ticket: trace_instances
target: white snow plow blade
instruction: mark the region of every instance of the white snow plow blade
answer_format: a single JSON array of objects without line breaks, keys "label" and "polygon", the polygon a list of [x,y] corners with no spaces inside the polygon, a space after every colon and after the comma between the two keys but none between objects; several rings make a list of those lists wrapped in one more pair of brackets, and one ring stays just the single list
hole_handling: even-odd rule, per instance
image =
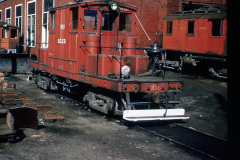
[{"label": "white snow plow blade", "polygon": [[185,110],[183,109],[167,109],[167,111],[166,113],[166,109],[153,109],[151,110],[124,110],[123,115],[123,119],[129,121],[141,121],[158,120],[178,120],[189,119],[189,117],[185,117],[184,114],[185,114]]}]

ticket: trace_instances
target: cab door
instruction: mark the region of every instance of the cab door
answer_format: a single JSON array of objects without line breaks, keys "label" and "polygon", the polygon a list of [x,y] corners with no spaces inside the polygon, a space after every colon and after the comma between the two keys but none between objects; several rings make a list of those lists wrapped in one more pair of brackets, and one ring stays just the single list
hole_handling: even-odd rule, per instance
[{"label": "cab door", "polygon": [[116,45],[115,25],[114,22],[116,18],[115,14],[114,14],[110,12],[105,12],[107,13],[101,13],[101,32],[101,54],[104,54],[113,55]]}]

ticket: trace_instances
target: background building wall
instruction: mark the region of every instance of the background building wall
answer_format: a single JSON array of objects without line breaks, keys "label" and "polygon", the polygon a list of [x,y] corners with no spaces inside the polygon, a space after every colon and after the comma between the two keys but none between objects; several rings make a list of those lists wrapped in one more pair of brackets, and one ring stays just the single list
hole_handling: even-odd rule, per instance
[{"label": "background building wall", "polygon": [[[148,39],[146,35],[138,22],[137,23],[137,47],[143,47],[150,44],[154,41],[161,42],[161,35],[163,28],[163,17],[172,12],[180,11],[187,8],[182,8],[182,4],[189,6],[193,5],[200,6],[207,5],[212,6],[216,6],[226,8],[226,0],[117,0],[117,1],[125,3],[131,4],[138,7],[137,17],[138,17],[142,25],[151,39],[153,41],[147,41]],[[27,12],[25,13],[26,4],[29,2],[34,1],[36,2],[36,40],[36,45],[31,48],[31,52],[36,52],[40,53],[42,50],[47,49],[42,47],[42,24],[43,0],[6,0],[0,3],[0,10],[2,10],[2,21],[4,22],[6,21],[5,16],[5,8],[11,7],[11,25],[15,25],[15,5],[22,4],[22,37],[25,43],[26,41],[26,26],[27,22],[25,21]],[[54,0],[54,7],[61,6],[69,2],[75,2],[75,0]],[[91,1],[89,0],[82,0],[85,1]]]}]

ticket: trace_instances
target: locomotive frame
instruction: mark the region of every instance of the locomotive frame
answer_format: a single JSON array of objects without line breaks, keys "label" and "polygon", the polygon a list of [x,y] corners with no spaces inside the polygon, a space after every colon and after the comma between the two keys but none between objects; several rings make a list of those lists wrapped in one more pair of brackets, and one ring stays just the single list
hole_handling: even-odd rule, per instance
[{"label": "locomotive frame", "polygon": [[[151,76],[138,76],[146,71],[149,61],[149,57],[144,54],[143,50],[137,51],[136,44],[136,15],[137,7],[125,3],[117,2],[110,0],[94,1],[69,3],[63,6],[50,9],[49,50],[41,58],[31,54],[30,65],[33,69],[33,77],[39,87],[48,90],[60,90],[70,92],[74,88],[79,86],[84,95],[83,100],[87,102],[90,107],[106,114],[123,115],[123,119],[130,121],[165,120],[188,119],[189,117],[184,116],[185,110],[176,106],[179,102],[176,98],[177,93],[181,92],[183,85],[182,80],[176,79],[168,79],[163,77],[159,77],[152,73]],[[170,92],[173,96],[170,99]],[[160,67],[158,72],[162,72]]]}]

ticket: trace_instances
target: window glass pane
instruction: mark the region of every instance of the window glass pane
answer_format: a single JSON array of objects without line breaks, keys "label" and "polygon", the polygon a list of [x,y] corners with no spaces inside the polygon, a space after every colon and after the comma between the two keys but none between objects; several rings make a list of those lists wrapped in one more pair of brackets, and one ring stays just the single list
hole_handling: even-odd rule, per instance
[{"label": "window glass pane", "polygon": [[48,14],[46,13],[44,13],[43,16],[43,24],[47,24],[47,18]]},{"label": "window glass pane", "polygon": [[111,31],[112,31],[113,24],[113,20],[112,16],[109,16],[109,14],[102,14],[102,30]]},{"label": "window glass pane", "polygon": [[29,3],[28,6],[28,14],[35,14],[35,2],[31,2],[33,3]]},{"label": "window glass pane", "polygon": [[8,19],[6,20],[7,24],[11,25],[11,19]]},{"label": "window glass pane", "polygon": [[44,0],[44,7],[43,12],[49,11],[48,10],[48,9],[53,7],[53,0]]},{"label": "window glass pane", "polygon": [[19,19],[18,27],[20,27],[20,31],[21,29],[22,25],[21,27],[22,22],[22,18],[21,17],[17,18]]},{"label": "window glass pane", "polygon": [[35,44],[35,15],[32,15],[28,16],[28,41],[30,45],[30,46],[34,46]]},{"label": "window glass pane", "polygon": [[83,29],[92,30],[96,30],[97,28],[97,11],[93,10],[84,10],[84,20]]},{"label": "window glass pane", "polygon": [[15,19],[16,25],[17,27],[18,25],[18,18]]},{"label": "window glass pane", "polygon": [[11,9],[7,9],[6,12],[6,18],[11,18],[11,11],[10,13]]},{"label": "window glass pane", "polygon": [[74,8],[70,9],[72,10],[72,29],[77,29],[78,27],[78,8]]},{"label": "window glass pane", "polygon": [[213,37],[214,36],[220,36],[224,33],[222,33],[223,29],[223,20],[212,20],[212,33],[211,31]]},{"label": "window glass pane", "polygon": [[55,28],[55,13],[51,13],[51,30],[54,30]]},{"label": "window glass pane", "polygon": [[30,31],[31,23],[31,16],[28,16],[28,31]]},{"label": "window glass pane", "polygon": [[17,29],[11,29],[11,38],[17,38]]},{"label": "window glass pane", "polygon": [[16,16],[21,16],[21,14],[22,6],[17,6],[16,9]]},{"label": "window glass pane", "polygon": [[172,34],[172,21],[168,21],[167,24],[167,32],[166,33]]},{"label": "window glass pane", "polygon": [[31,38],[32,46],[36,45],[35,44],[35,15],[32,15],[32,34]]},{"label": "window glass pane", "polygon": [[0,21],[2,21],[2,11],[0,11]]},{"label": "window glass pane", "polygon": [[48,38],[47,33],[47,25],[43,25],[43,34],[42,32],[43,36],[42,42],[43,44],[42,43],[43,47],[47,47],[47,36]]},{"label": "window glass pane", "polygon": [[7,29],[2,29],[2,38],[7,38]]},{"label": "window glass pane", "polygon": [[18,27],[20,27],[19,32],[19,38],[21,36],[22,30],[21,32],[22,28],[22,18],[20,17],[18,17],[18,23],[19,21]]},{"label": "window glass pane", "polygon": [[194,34],[194,21],[188,21],[188,32],[186,33],[193,34]]},{"label": "window glass pane", "polygon": [[120,13],[119,24],[119,31],[130,32],[131,32],[132,17],[132,14],[130,13]]}]

